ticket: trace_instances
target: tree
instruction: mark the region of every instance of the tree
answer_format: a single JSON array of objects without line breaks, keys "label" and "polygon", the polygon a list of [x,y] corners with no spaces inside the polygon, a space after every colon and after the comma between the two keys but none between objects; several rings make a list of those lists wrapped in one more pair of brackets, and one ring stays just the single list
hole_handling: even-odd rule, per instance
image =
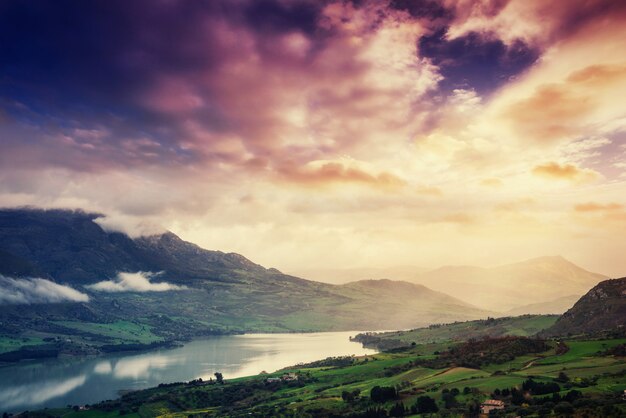
[{"label": "tree", "polygon": [[521,405],[526,401],[522,392],[515,388],[511,388],[512,403],[515,405]]},{"label": "tree", "polygon": [[223,377],[222,373],[220,372],[216,372],[214,373],[217,383],[220,384],[224,384]]},{"label": "tree", "polygon": [[370,392],[370,397],[373,402],[383,403],[389,400],[396,399],[397,397],[397,390],[393,387],[388,387],[374,386]]},{"label": "tree", "polygon": [[390,409],[389,414],[392,417],[401,417],[405,415],[406,413],[406,408],[405,408],[403,403],[402,402],[398,402]]},{"label": "tree", "polygon": [[447,392],[449,393],[442,393],[442,400],[446,409],[450,409],[456,406],[457,406],[457,402],[455,398],[455,395],[451,392]]},{"label": "tree", "polygon": [[434,399],[428,396],[421,396],[416,400],[416,405],[417,413],[423,414],[426,413],[435,413],[439,410]]},{"label": "tree", "polygon": [[571,403],[578,399],[582,398],[582,392],[577,390],[571,390],[565,395],[563,399],[566,401]]},{"label": "tree", "polygon": [[569,376],[564,372],[563,371],[559,372],[558,376],[555,380],[559,382],[564,383],[568,382],[570,380]]},{"label": "tree", "polygon": [[349,403],[353,402],[355,398],[352,392],[350,392],[345,390],[343,391],[342,392],[342,398],[345,402],[349,402]]},{"label": "tree", "polygon": [[356,415],[354,416],[361,418],[374,418],[387,417],[387,413],[385,409],[380,407],[369,407],[364,413]]},{"label": "tree", "polygon": [[573,413],[574,412],[574,408],[572,406],[569,402],[559,402],[554,408],[554,412],[559,415],[568,415]]},{"label": "tree", "polygon": [[475,399],[468,402],[466,412],[467,410],[467,416],[471,417],[475,417],[479,416],[480,410],[480,403],[476,400]]}]

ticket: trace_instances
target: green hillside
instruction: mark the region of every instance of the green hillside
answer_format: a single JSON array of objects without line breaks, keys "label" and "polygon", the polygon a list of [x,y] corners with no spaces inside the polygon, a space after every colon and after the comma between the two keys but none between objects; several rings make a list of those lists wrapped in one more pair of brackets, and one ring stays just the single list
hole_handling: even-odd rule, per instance
[{"label": "green hillside", "polygon": [[[64,409],[41,411],[28,416],[97,417],[129,416],[134,417],[162,416],[167,417],[211,416],[232,417],[253,416],[257,417],[406,416],[427,416],[425,412],[434,402],[438,416],[458,416],[475,414],[481,402],[491,398],[504,401],[506,416],[569,416],[575,412],[578,416],[623,416],[626,412],[626,406],[621,397],[626,385],[626,359],[605,353],[607,349],[622,344],[625,340],[564,341],[566,345],[522,338],[507,337],[502,339],[464,343],[417,345],[403,352],[385,353],[362,357],[337,358],[289,368],[279,372],[230,380],[225,376],[225,383],[199,382],[180,383],[129,393],[114,401],[103,402],[87,411]],[[478,368],[463,366],[477,347],[483,347],[482,365]],[[267,382],[268,378],[284,376],[284,373],[294,373],[298,380]],[[444,357],[458,363],[437,367],[431,366]],[[487,347],[492,343],[495,348],[490,351]]]},{"label": "green hillside", "polygon": [[427,327],[403,331],[358,334],[354,339],[369,347],[381,349],[390,349],[409,346],[414,343],[418,344],[428,342],[462,341],[474,338],[512,336],[531,336],[553,325],[559,317],[558,315],[525,315],[516,317],[492,318],[484,320],[479,320],[446,324],[431,325]]}]

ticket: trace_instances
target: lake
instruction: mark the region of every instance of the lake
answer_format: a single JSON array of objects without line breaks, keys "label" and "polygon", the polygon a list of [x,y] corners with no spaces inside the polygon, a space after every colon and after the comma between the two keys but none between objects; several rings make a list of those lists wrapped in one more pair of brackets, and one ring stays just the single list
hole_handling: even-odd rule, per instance
[{"label": "lake", "polygon": [[119,397],[120,391],[146,388],[156,386],[160,383],[187,381],[197,378],[209,379],[217,371],[223,373],[225,379],[257,374],[263,371],[271,372],[299,363],[317,360],[332,356],[373,354],[374,350],[362,348],[361,344],[349,341],[349,337],[358,332],[329,332],[324,333],[290,334],[253,334],[230,336],[218,336],[190,342],[179,348],[158,350],[140,353],[121,353],[97,357],[60,359],[24,362],[13,365],[0,367],[0,412],[11,412],[61,406],[90,404]]}]

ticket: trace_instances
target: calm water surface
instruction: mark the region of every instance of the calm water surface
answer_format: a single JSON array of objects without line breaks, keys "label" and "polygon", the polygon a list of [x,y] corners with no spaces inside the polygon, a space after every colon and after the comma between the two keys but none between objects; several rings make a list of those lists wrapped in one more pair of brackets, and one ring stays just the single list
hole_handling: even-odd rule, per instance
[{"label": "calm water surface", "polygon": [[88,404],[118,397],[120,390],[138,389],[156,386],[161,383],[191,380],[200,377],[207,379],[217,371],[222,372],[225,379],[257,374],[263,371],[272,372],[284,367],[325,358],[331,356],[372,354],[375,350],[365,349],[358,343],[349,342],[349,337],[356,332],[334,332],[328,333],[294,334],[257,334],[215,337],[191,342],[180,348],[154,351],[139,354],[131,353],[110,355],[93,358],[79,358],[26,362],[0,368],[0,412],[13,412],[38,408]]}]

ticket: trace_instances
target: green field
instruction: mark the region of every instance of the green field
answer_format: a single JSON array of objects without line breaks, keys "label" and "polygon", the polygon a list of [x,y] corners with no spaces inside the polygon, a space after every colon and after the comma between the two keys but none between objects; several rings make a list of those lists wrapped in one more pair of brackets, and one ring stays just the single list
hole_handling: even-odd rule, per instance
[{"label": "green field", "polygon": [[86,333],[95,334],[109,338],[117,342],[136,342],[144,344],[162,340],[162,338],[152,333],[150,326],[133,322],[125,321],[118,321],[111,323],[97,323],[70,321],[57,321],[56,324],[61,325],[68,328]]},{"label": "green field", "polygon": [[[401,352],[390,352],[344,360],[322,367],[302,366],[262,376],[253,376],[229,380],[223,385],[214,384],[204,385],[182,384],[129,393],[117,401],[105,402],[90,411],[55,410],[52,415],[40,412],[38,416],[88,417],[138,416],[143,417],[160,416],[177,417],[200,416],[228,416],[325,417],[333,415],[346,415],[375,406],[389,410],[398,402],[402,402],[407,408],[416,404],[417,399],[424,396],[433,398],[440,410],[451,416],[461,416],[469,408],[492,396],[493,391],[520,387],[530,377],[539,384],[554,385],[560,373],[566,375],[566,381],[558,380],[557,395],[565,397],[573,390],[580,391],[582,399],[572,403],[560,401],[560,405],[568,405],[587,412],[607,408],[618,414],[626,413],[626,407],[620,396],[626,385],[626,359],[607,355],[598,355],[598,351],[623,343],[625,339],[589,341],[566,341],[571,350],[561,355],[555,353],[556,342],[550,342],[547,351],[521,355],[501,364],[491,363],[479,369],[455,366],[434,369],[420,366],[418,362],[433,358],[432,349],[445,350],[446,344],[415,346]],[[511,414],[524,410],[531,416],[545,406],[541,396],[528,393],[524,406],[515,406],[509,398],[504,398]],[[377,404],[370,401],[370,392],[374,386],[396,387],[399,398]],[[264,380],[271,376],[280,376],[286,372],[294,372],[301,378],[297,381],[268,384]],[[357,398],[352,401],[342,400],[342,393],[358,392]],[[451,404],[449,400],[450,393],[456,393]]]},{"label": "green field", "polygon": [[579,341],[573,341],[567,342],[569,349],[565,354],[557,356],[551,356],[537,361],[537,364],[543,364],[566,363],[574,361],[577,361],[582,358],[592,357],[598,353],[607,349],[626,342],[626,339],[615,339],[611,340]]},{"label": "green field", "polygon": [[2,353],[17,350],[23,347],[34,346],[39,345],[44,343],[43,338],[33,337],[22,337],[18,338],[6,337],[0,337],[0,353]]},{"label": "green field", "polygon": [[558,320],[558,315],[524,315],[516,317],[492,318],[480,320],[437,325],[405,331],[399,331],[376,333],[371,336],[359,336],[366,345],[377,346],[384,348],[407,345],[414,343],[419,344],[430,342],[463,341],[471,338],[498,337],[507,335],[518,336],[531,336],[553,325]]}]

